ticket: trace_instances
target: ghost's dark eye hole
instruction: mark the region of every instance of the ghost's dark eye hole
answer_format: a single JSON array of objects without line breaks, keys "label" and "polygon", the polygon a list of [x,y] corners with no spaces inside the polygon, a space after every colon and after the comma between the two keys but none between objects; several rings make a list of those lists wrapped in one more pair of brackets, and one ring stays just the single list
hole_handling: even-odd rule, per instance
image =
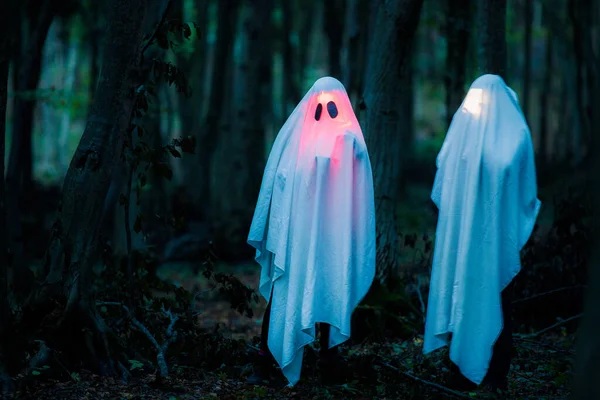
[{"label": "ghost's dark eye hole", "polygon": [[329,114],[332,119],[336,118],[338,114],[338,110],[336,104],[332,101],[331,101],[327,103],[327,110]]},{"label": "ghost's dark eye hole", "polygon": [[323,105],[319,103],[316,108],[315,113],[315,120],[318,121],[320,120],[322,112],[323,107],[321,106]]}]

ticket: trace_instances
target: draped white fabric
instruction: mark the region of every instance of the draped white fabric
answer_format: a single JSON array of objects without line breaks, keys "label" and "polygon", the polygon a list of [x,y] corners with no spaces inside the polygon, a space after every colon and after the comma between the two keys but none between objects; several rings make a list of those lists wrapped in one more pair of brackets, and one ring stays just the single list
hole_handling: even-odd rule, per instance
[{"label": "draped white fabric", "polygon": [[425,330],[423,353],[431,352],[450,343],[450,359],[457,365],[464,376],[479,385],[487,373],[494,345],[503,327],[501,292],[520,271],[520,251],[531,235],[541,204],[537,197],[536,173],[531,135],[514,91],[497,75],[483,75],[474,82],[459,109],[455,114],[437,159],[437,171],[431,197],[439,211]]},{"label": "draped white fabric", "polygon": [[273,292],[269,332],[268,346],[290,384],[295,385],[300,378],[304,346],[315,340],[315,323],[323,322],[331,325],[329,347],[335,347],[350,338],[352,312],[369,290],[375,274],[375,217],[372,172],[364,137],[343,85],[334,78],[326,77],[318,80],[299,103],[277,135],[267,163],[247,243],[256,248],[256,261],[261,265],[260,292],[268,302]]}]

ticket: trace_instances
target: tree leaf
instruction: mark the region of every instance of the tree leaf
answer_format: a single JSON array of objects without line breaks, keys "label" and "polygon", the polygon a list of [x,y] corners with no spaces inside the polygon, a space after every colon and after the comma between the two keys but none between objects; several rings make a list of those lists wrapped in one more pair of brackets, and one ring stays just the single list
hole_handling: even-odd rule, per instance
[{"label": "tree leaf", "polygon": [[172,146],[167,146],[167,149],[173,157],[177,158],[181,158],[182,156],[180,152]]}]

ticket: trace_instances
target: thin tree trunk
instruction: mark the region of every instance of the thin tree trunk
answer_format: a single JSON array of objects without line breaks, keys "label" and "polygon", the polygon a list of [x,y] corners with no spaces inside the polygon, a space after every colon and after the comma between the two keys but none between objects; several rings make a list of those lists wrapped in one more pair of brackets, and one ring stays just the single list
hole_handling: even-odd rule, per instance
[{"label": "thin tree trunk", "polygon": [[591,104],[588,99],[589,95],[589,83],[588,81],[590,74],[586,60],[586,30],[589,26],[589,19],[591,11],[591,2],[587,0],[569,0],[568,5],[568,11],[572,25],[573,48],[575,57],[576,75],[577,110],[580,121],[580,125],[582,129],[583,139],[588,143],[591,139],[592,133],[590,124],[591,114]]},{"label": "thin tree trunk", "polygon": [[[549,128],[548,124],[549,104],[552,83],[553,63],[553,35],[549,34],[546,39],[545,54],[545,61],[543,82],[540,92],[540,108],[539,141],[539,150],[537,154],[539,162],[539,167],[542,171],[546,166],[547,162],[548,144]],[[543,10],[547,13],[551,11],[548,10]]]},{"label": "thin tree trunk", "polygon": [[292,40],[293,25],[294,20],[293,7],[293,2],[289,0],[280,0],[283,14],[283,33],[284,37],[283,42],[283,100],[284,106],[283,111],[284,117],[284,121],[291,112],[300,99],[302,95],[299,88],[299,75],[298,70],[302,70],[302,66],[296,64],[294,54],[294,46]]},{"label": "thin tree trunk", "polygon": [[[200,136],[201,132],[202,114],[197,111],[202,109],[205,102],[204,98],[206,73],[208,62],[208,44],[207,40],[208,20],[208,0],[203,0],[194,5],[197,11],[195,15],[186,15],[185,0],[179,0],[179,4],[175,4],[174,10],[179,14],[174,14],[175,19],[179,18],[184,22],[193,21],[197,23],[201,32],[200,37],[194,44],[194,52],[190,54],[183,54],[177,57],[176,63],[179,69],[185,73],[192,88],[192,99],[183,99],[180,103],[181,130],[184,136],[195,136],[197,141],[196,152],[203,144]],[[185,181],[194,183],[189,187],[193,202],[198,205],[203,201],[202,197],[206,195],[196,183],[200,181],[203,173],[199,158],[195,157],[183,157],[182,162],[184,169]]]},{"label": "thin tree trunk", "polygon": [[[6,358],[5,353],[9,347],[7,339],[10,329],[12,321],[9,302],[8,279],[6,223],[5,200],[5,190],[4,179],[0,179],[0,398],[4,394],[12,393],[12,381],[5,366]],[[6,31],[0,25],[0,177],[4,177],[5,153],[7,93],[9,74],[9,66],[10,60],[8,56],[8,47]],[[8,13],[6,6],[0,6],[0,13]],[[0,17],[0,23],[5,23],[4,18]]]},{"label": "thin tree trunk", "polygon": [[329,0],[323,4],[325,15],[323,22],[323,29],[328,39],[328,53],[329,75],[338,79],[342,79],[341,56],[341,51],[343,42],[344,24],[344,18],[345,16],[343,11],[346,5],[344,0]]},{"label": "thin tree trunk", "polygon": [[94,97],[98,81],[100,61],[100,38],[102,33],[99,27],[99,21],[100,17],[99,15],[103,10],[96,1],[89,2],[89,7],[85,15],[85,19],[88,31],[87,32],[87,42],[89,43],[90,59],[90,84],[89,88],[90,108]]},{"label": "thin tree trunk", "polygon": [[399,233],[396,220],[396,206],[399,200],[401,178],[402,134],[404,121],[402,108],[404,97],[401,93],[402,76],[408,72],[409,54],[419,20],[423,1],[418,0],[374,1],[372,4],[374,15],[373,33],[370,41],[368,57],[366,87],[363,98],[366,109],[366,116],[362,126],[367,142],[373,167],[377,229],[377,275],[380,282],[398,272]]},{"label": "thin tree trunk", "polygon": [[524,64],[523,87],[523,93],[521,97],[522,109],[526,119],[529,115],[529,100],[531,84],[531,52],[532,34],[533,12],[533,0],[525,0],[524,20],[525,28],[525,37],[523,42],[524,48]]},{"label": "thin tree trunk", "polygon": [[445,79],[446,93],[446,115],[447,125],[449,126],[455,112],[462,102],[465,87],[467,55],[469,44],[471,29],[471,10],[472,2],[469,0],[446,0],[446,22],[445,27],[447,42],[446,69]]},{"label": "thin tree trunk", "polygon": [[6,199],[8,231],[13,270],[13,284],[17,295],[28,289],[32,280],[32,272],[24,265],[23,242],[21,220],[24,196],[30,191],[32,183],[32,141],[35,101],[23,98],[24,91],[30,97],[37,88],[41,72],[42,51],[53,17],[52,1],[46,0],[41,5],[39,11],[34,13],[30,10],[21,10],[27,15],[34,14],[33,20],[28,20],[29,26],[28,37],[24,38],[16,72],[16,84],[15,89],[20,95],[16,97],[13,111],[14,121],[12,127],[12,140],[10,154],[6,176],[6,185],[7,195]]},{"label": "thin tree trunk", "polygon": [[91,112],[80,142],[74,155],[64,180],[61,206],[46,257],[49,272],[43,285],[37,287],[25,309],[31,313],[55,303],[50,298],[66,304],[58,324],[62,339],[73,357],[80,357],[92,368],[101,373],[113,372],[114,368],[105,335],[107,329],[96,311],[92,286],[92,268],[98,257],[98,236],[104,202],[113,176],[114,166],[119,164],[125,133],[129,125],[134,105],[134,89],[139,82],[133,82],[131,78],[140,61],[143,23],[147,10],[148,0],[114,0],[110,12],[108,30],[104,50],[104,62]]},{"label": "thin tree trunk", "polygon": [[9,67],[14,43],[12,43],[16,33],[15,24],[11,23],[15,16],[17,1],[5,1],[0,3],[0,178],[0,224],[0,396],[13,394],[14,386],[7,367],[7,362],[10,357],[8,353],[11,347],[8,341],[11,335],[12,317],[9,301],[8,270],[7,250],[8,244],[7,239],[5,197],[6,197],[4,180],[5,164],[6,119],[9,71]]},{"label": "thin tree trunk", "polygon": [[478,75],[495,74],[507,79],[506,74],[507,51],[506,42],[506,0],[481,0],[477,2],[477,21],[479,30],[477,36],[478,62]]},{"label": "thin tree trunk", "polygon": [[313,12],[307,11],[318,9],[315,0],[297,0],[297,9],[304,11],[300,13],[302,18],[299,34],[299,47],[297,63],[298,67],[299,85],[301,92],[305,87],[306,69],[309,63],[310,46],[313,35],[314,21],[316,18]]},{"label": "thin tree trunk", "polygon": [[217,40],[216,38],[214,60],[210,82],[209,103],[204,125],[200,131],[200,139],[198,143],[197,155],[201,175],[196,183],[198,192],[201,193],[199,207],[203,212],[202,216],[206,221],[213,217],[211,210],[211,192],[212,158],[219,134],[220,119],[224,104],[225,98],[226,75],[224,72],[228,64],[233,58],[233,48],[235,29],[239,5],[239,0],[219,0],[217,15]]},{"label": "thin tree trunk", "polygon": [[265,130],[267,121],[271,118],[272,46],[271,35],[272,27],[270,22],[273,6],[273,0],[257,0],[244,11],[242,26],[241,60],[235,78],[232,107],[233,113],[229,134],[221,135],[219,143],[218,159],[221,163],[216,185],[218,189],[215,197],[218,222],[216,227],[219,240],[227,249],[227,255],[237,258],[248,253],[250,247],[244,246],[253,211],[252,204],[258,196],[262,174],[264,168]]},{"label": "thin tree trunk", "polygon": [[353,105],[356,107],[363,90],[366,46],[368,42],[368,28],[369,6],[367,0],[347,0],[346,17],[345,25],[346,29],[345,42],[344,46],[346,49],[346,58],[342,72],[342,79]]}]

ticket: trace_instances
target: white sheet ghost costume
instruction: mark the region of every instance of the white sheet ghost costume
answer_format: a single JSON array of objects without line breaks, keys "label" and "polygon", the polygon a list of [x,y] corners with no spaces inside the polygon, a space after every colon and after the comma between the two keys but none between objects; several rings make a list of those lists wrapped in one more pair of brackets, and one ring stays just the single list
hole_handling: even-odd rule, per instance
[{"label": "white sheet ghost costume", "polygon": [[268,347],[292,387],[299,381],[303,356],[304,346],[315,341],[315,323],[322,322],[330,325],[329,349],[350,339],[352,312],[369,290],[375,275],[375,217],[372,172],[364,137],[344,87],[337,79],[325,77],[316,81],[289,117],[276,137],[266,167],[247,243],[256,248],[256,260],[261,266],[260,293],[268,302],[273,291],[268,339]]},{"label": "white sheet ghost costume", "polygon": [[437,171],[431,197],[439,211],[425,330],[423,352],[428,353],[448,344],[451,335],[450,358],[470,381],[480,385],[487,372],[495,343],[503,327],[501,292],[520,271],[520,251],[531,235],[541,204],[537,197],[536,173],[531,135],[519,105],[517,95],[498,75],[483,75],[474,82],[461,106],[454,116],[437,159]]}]

